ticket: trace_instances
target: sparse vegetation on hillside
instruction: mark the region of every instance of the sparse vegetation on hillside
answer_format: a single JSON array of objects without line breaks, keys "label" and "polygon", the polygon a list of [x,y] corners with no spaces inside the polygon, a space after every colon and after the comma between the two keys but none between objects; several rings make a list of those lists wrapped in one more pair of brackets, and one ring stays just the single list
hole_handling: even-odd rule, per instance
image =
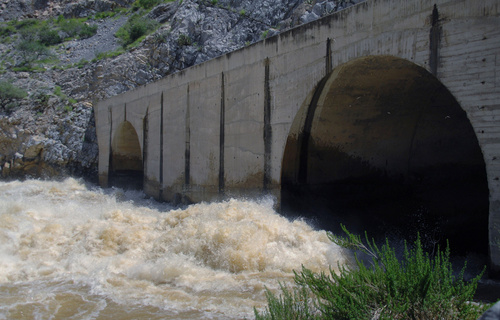
[{"label": "sparse vegetation on hillside", "polygon": [[63,33],[65,35],[64,39],[69,39],[73,38],[84,39],[88,38],[96,34],[97,30],[97,24],[90,24],[85,22],[85,19],[65,19],[60,15],[56,21],[56,25],[62,34]]},{"label": "sparse vegetation on hillside", "polygon": [[[50,48],[70,39],[86,39],[96,34],[97,30],[97,24],[87,22],[86,19],[67,19],[60,15],[58,18],[45,20],[29,19],[12,21],[0,24],[0,38],[3,43],[13,43],[13,50],[5,52],[2,58],[2,66],[6,60],[13,61],[8,65],[11,65],[13,71],[39,71],[46,70],[39,63],[35,66],[35,62],[43,62],[41,59],[55,58],[55,56]],[[57,62],[57,58],[55,61],[44,61],[47,62]]]},{"label": "sparse vegetation on hillside", "polygon": [[133,5],[133,7],[138,8],[150,9],[151,8],[157,5],[163,1],[161,0],[136,0]]},{"label": "sparse vegetation on hillside", "polygon": [[62,15],[54,19],[43,20],[33,19],[28,19],[17,21],[12,21],[5,23],[0,28],[0,36],[19,34],[21,37],[26,38],[28,34],[32,39],[41,42],[46,45],[54,45],[60,43],[64,40],[77,38],[78,39],[84,39],[93,36],[97,31],[97,25],[94,23],[89,23],[85,18],[79,19],[74,18],[66,19]]}]

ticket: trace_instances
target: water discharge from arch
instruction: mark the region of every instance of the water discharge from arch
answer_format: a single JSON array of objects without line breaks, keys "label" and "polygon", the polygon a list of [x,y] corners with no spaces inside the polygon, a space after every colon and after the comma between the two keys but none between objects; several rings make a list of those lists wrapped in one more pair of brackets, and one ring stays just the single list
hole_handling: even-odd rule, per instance
[{"label": "water discharge from arch", "polygon": [[372,56],[358,59],[336,68],[306,100],[296,117],[287,141],[282,168],[282,209],[283,213],[306,215],[320,228],[337,231],[341,222],[357,232],[368,231],[374,235],[402,238],[420,233],[430,245],[450,240],[452,248],[461,253],[474,252],[487,254],[488,217],[489,205],[485,165],[477,139],[465,112],[452,95],[437,79],[424,69],[408,61],[388,56]]}]

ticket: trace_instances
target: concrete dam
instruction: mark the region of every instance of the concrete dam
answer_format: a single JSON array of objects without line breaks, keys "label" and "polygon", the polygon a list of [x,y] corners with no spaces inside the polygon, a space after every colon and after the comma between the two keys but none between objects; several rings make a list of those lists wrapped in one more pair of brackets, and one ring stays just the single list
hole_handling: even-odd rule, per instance
[{"label": "concrete dam", "polygon": [[384,233],[397,231],[404,235],[424,229],[436,244],[449,239],[452,248],[489,255],[491,272],[500,274],[500,3],[496,0],[368,0],[362,3],[166,77],[161,80],[94,104],[99,148],[99,181],[102,186],[132,183],[157,199],[177,203],[187,203],[241,197],[274,196],[285,214],[304,216],[319,228],[334,230],[343,222],[350,230]]}]

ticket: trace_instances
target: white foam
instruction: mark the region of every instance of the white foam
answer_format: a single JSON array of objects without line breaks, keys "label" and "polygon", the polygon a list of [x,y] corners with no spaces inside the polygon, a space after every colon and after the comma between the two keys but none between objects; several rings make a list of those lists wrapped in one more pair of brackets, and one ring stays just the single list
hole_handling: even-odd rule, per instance
[{"label": "white foam", "polygon": [[[272,200],[250,201],[230,200],[225,202],[196,204],[183,209],[170,210],[163,204],[155,208],[154,202],[142,199],[144,194],[135,194],[136,198],[125,201],[122,191],[90,189],[76,179],[68,179],[62,182],[39,181],[13,182],[0,182],[0,289],[33,282],[43,282],[45,292],[58,292],[57,285],[69,286],[73,303],[81,303],[80,310],[87,310],[85,304],[90,303],[95,306],[89,314],[104,312],[113,306],[123,311],[150,314],[163,310],[162,316],[186,314],[190,317],[238,318],[252,316],[252,308],[265,303],[264,287],[278,288],[278,281],[292,281],[292,270],[301,268],[302,264],[316,271],[325,270],[345,261],[342,250],[330,242],[324,231],[315,231],[302,221],[291,222],[274,212]],[[22,305],[33,314],[56,314],[64,305],[47,309],[29,308],[33,301],[18,302],[26,297],[20,296],[15,305],[4,306],[0,311],[8,313]],[[51,304],[61,298],[61,294],[54,294]],[[33,294],[31,298],[43,303],[39,295]]]}]

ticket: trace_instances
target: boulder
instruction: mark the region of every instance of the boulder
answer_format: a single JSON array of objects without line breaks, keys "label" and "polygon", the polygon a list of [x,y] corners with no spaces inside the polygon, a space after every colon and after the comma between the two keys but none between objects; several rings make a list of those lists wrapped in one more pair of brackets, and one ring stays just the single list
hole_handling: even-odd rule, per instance
[{"label": "boulder", "polygon": [[478,320],[500,320],[500,301],[495,304],[482,315]]}]

